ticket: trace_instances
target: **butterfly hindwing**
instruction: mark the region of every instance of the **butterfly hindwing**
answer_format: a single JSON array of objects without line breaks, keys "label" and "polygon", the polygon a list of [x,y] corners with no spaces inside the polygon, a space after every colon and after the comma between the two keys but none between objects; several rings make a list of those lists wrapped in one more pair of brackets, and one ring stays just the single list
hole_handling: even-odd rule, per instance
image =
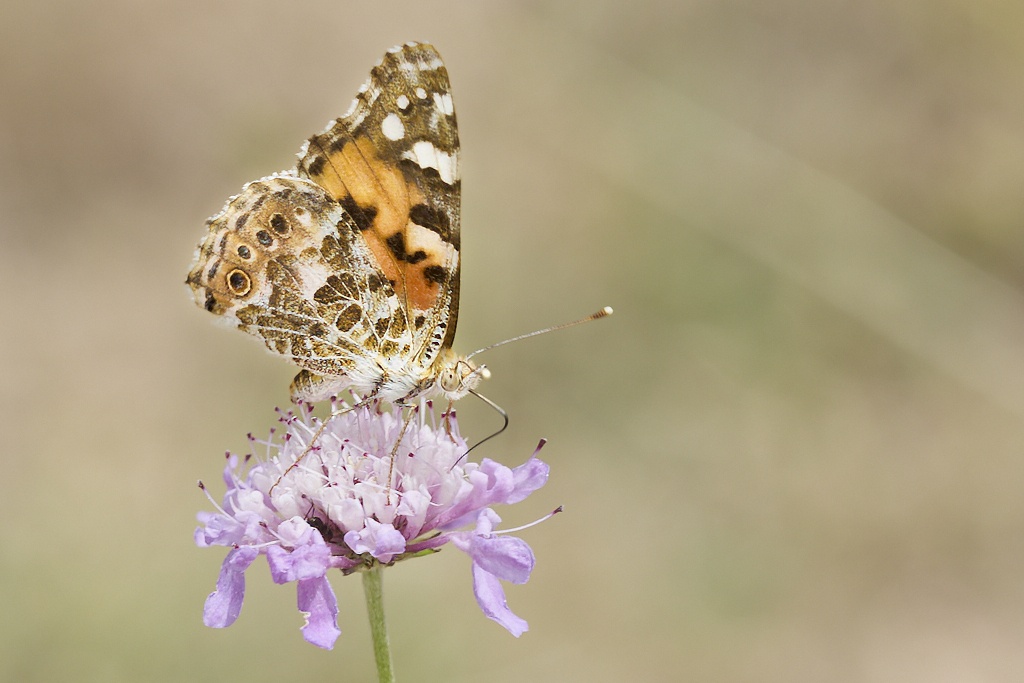
[{"label": "butterfly hindwing", "polygon": [[352,220],[323,189],[307,180],[281,175],[249,183],[238,196],[232,198],[221,213],[210,219],[208,236],[198,249],[196,262],[187,280],[206,309],[222,316],[263,341],[270,350],[315,373],[330,376],[350,375],[361,358],[387,344],[409,350],[412,343],[402,324],[392,325],[394,292],[381,275],[364,243],[359,239]]}]

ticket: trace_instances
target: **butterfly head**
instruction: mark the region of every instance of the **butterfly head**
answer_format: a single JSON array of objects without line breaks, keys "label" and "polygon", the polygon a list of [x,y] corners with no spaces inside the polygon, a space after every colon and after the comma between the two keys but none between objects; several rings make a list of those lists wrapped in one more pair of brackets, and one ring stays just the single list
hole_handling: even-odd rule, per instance
[{"label": "butterfly head", "polygon": [[439,367],[436,377],[435,386],[438,392],[445,396],[449,401],[457,401],[475,388],[481,380],[490,377],[490,373],[485,365],[477,365],[463,356],[457,354],[449,348],[444,350],[436,362]]}]

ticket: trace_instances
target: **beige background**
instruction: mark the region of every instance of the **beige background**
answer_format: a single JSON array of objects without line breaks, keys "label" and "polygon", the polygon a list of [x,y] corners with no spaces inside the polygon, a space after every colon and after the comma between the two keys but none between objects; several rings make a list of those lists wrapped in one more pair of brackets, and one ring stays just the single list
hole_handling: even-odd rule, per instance
[{"label": "beige background", "polygon": [[[552,481],[524,505],[501,511],[509,525],[525,524],[561,502],[567,513],[523,534],[539,556],[532,581],[509,590],[510,604],[532,627],[519,641],[480,615],[471,595],[468,559],[456,551],[400,565],[385,575],[397,670],[404,681],[1011,681],[1024,679],[1024,15],[1020,2],[697,0],[617,3],[13,2],[0,9],[0,451],[0,679],[5,681],[370,680],[372,663],[359,581],[336,576],[344,635],[329,654],[301,642],[293,588],[273,586],[263,563],[251,571],[246,605],[238,624],[219,632],[201,626],[201,609],[224,552],[193,547],[194,513],[208,505],[194,484],[201,477],[219,493],[222,453],[269,429],[294,370],[239,333],[221,329],[191,303],[183,279],[204,220],[246,181],[290,165],[301,142],[346,108],[371,66],[391,44],[419,38],[439,46],[452,78],[463,146],[465,266],[458,347],[467,350],[611,304],[618,314],[608,321],[493,351],[486,393],[512,413],[512,428],[485,453],[515,465],[545,436]],[[489,433],[497,416],[466,400],[460,410],[469,436]]]}]

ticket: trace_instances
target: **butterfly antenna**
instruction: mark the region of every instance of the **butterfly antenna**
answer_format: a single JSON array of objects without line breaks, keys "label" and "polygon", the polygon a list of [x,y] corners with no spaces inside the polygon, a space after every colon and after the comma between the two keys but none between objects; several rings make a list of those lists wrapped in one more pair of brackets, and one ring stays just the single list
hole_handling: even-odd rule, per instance
[{"label": "butterfly antenna", "polygon": [[467,457],[470,452],[491,439],[503,433],[509,424],[509,418],[506,411],[491,400],[471,389],[469,392],[484,402],[500,414],[503,420],[502,427],[490,435],[479,441],[464,452],[452,465],[449,471]]},{"label": "butterfly antenna", "polygon": [[[612,315],[613,310],[610,306],[605,306],[600,310],[585,317],[571,322],[561,324],[524,334],[489,345],[473,352],[466,356],[467,360],[480,353],[517,341],[547,333],[564,329]],[[503,412],[500,408],[483,397],[478,395],[482,399],[486,401],[500,412]]]}]

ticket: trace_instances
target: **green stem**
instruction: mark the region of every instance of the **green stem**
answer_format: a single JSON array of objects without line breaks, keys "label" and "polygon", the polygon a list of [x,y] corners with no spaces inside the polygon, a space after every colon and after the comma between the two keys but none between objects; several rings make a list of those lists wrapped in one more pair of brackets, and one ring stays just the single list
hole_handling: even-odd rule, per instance
[{"label": "green stem", "polygon": [[363,585],[369,618],[379,683],[394,683],[395,681],[385,620],[383,604],[382,573],[384,568],[377,563],[372,568],[363,572]]}]

